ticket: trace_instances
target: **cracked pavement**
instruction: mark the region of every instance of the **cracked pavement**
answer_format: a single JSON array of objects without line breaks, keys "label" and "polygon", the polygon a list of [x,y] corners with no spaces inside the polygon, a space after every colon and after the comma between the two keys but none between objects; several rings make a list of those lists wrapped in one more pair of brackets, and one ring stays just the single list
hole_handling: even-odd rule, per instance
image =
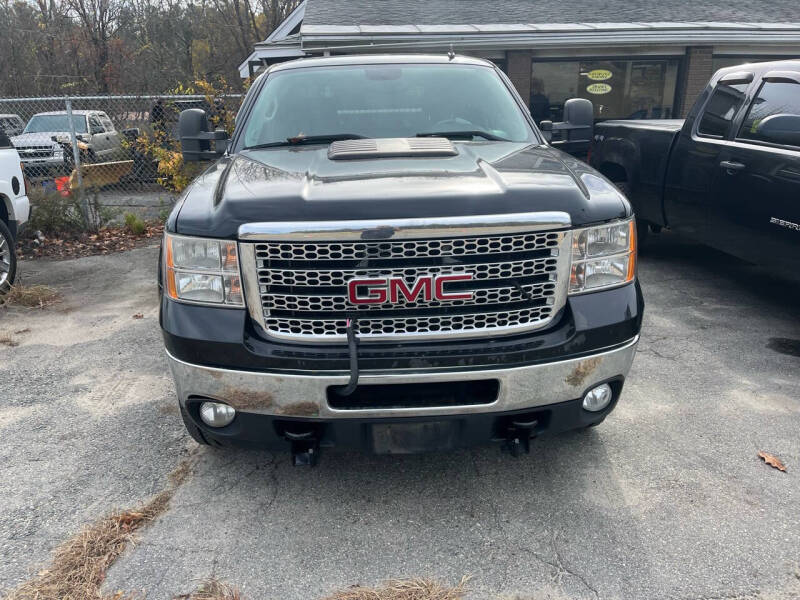
[{"label": "cracked pavement", "polygon": [[[597,429],[534,440],[530,456],[513,459],[492,446],[454,453],[411,456],[377,456],[326,451],[315,470],[292,469],[287,454],[199,448],[193,475],[178,489],[169,508],[109,571],[105,591],[144,592],[152,600],[190,591],[198,581],[212,574],[240,587],[247,599],[309,600],[354,583],[373,584],[390,577],[429,575],[453,583],[469,573],[472,598],[622,598],[677,599],[724,598],[780,599],[800,597],[800,358],[790,353],[800,335],[800,285],[666,234],[642,260],[640,272],[647,308],[640,348],[617,410]],[[64,292],[64,302],[45,311],[0,310],[0,333],[10,333],[21,345],[0,348],[0,481],[4,482],[0,531],[0,590],[10,588],[43,564],[56,543],[114,507],[128,507],[156,492],[192,444],[183,432],[161,348],[153,277],[156,249],[148,248],[106,257],[22,264],[24,282],[51,284]],[[772,470],[755,456],[760,449],[780,456],[789,472]]]}]

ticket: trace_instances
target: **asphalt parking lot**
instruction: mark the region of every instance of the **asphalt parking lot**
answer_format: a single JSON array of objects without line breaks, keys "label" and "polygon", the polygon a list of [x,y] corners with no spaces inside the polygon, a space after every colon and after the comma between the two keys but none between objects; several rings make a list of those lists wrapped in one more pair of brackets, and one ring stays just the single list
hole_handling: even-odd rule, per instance
[{"label": "asphalt parking lot", "polygon": [[[154,279],[155,247],[69,261],[22,263],[23,283],[46,283],[62,291],[63,302],[43,310],[0,309],[0,331],[20,345],[0,347],[0,590],[10,589],[39,569],[59,542],[114,508],[132,507],[165,486],[166,476],[185,456],[192,455],[193,473],[176,493],[170,507],[111,568],[104,590],[144,591],[150,600],[189,592],[198,581],[212,574],[240,587],[246,599],[310,600],[355,583],[373,584],[390,577],[430,575],[453,584],[469,573],[472,598],[521,598],[775,599],[800,598],[800,285],[706,249],[665,236],[641,261],[640,275],[647,305],[641,344],[618,409],[597,429],[533,441],[531,456],[514,459],[491,447],[447,454],[391,457],[329,452],[313,470],[292,469],[287,454],[198,448],[183,432],[161,346]],[[761,449],[779,456],[789,468],[784,474],[767,466],[756,455]]]}]

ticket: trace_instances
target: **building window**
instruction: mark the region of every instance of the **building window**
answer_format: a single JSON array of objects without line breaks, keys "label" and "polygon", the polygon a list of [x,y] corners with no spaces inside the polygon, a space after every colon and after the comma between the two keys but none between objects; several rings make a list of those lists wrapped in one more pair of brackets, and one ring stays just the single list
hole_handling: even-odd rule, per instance
[{"label": "building window", "polygon": [[593,102],[595,119],[626,119],[673,118],[676,82],[680,58],[670,59],[568,60],[534,61],[532,65],[530,108],[536,122],[543,120],[561,121],[563,117],[563,106],[565,101],[575,97],[586,98]]}]

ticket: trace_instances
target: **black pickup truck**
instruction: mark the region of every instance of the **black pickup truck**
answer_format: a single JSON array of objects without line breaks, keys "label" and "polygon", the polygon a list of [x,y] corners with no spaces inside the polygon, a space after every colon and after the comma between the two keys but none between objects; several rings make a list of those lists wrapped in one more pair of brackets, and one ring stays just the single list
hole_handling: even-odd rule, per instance
[{"label": "black pickup truck", "polygon": [[[197,108],[181,112],[179,127],[185,160],[220,158],[185,191],[168,219],[161,262],[161,325],[184,421],[197,442],[215,445],[242,444],[291,450],[295,464],[314,463],[320,447],[337,446],[387,453],[441,450],[498,439],[512,454],[526,449],[532,436],[597,425],[614,409],[633,358],[642,320],[643,302],[636,276],[635,224],[630,204],[614,186],[587,165],[547,145],[508,79],[491,63],[461,56],[336,56],[273,65],[253,83],[238,114],[231,140],[223,131],[209,131],[206,113]],[[572,110],[570,114],[591,117],[591,110]]]},{"label": "black pickup truck", "polygon": [[744,65],[722,69],[714,75],[685,120],[607,121],[596,124],[590,163],[623,190],[634,205],[641,242],[648,232],[666,226],[740,258],[772,267],[796,275],[800,264],[800,61],[780,61]]}]

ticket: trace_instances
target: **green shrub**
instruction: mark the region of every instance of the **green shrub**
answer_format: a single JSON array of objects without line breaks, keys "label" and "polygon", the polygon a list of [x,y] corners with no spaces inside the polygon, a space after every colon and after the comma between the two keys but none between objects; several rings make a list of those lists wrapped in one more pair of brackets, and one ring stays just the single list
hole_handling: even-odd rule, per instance
[{"label": "green shrub", "polygon": [[146,229],[146,225],[144,221],[136,215],[131,213],[127,213],[124,218],[126,227],[129,231],[135,235],[142,235]]}]

